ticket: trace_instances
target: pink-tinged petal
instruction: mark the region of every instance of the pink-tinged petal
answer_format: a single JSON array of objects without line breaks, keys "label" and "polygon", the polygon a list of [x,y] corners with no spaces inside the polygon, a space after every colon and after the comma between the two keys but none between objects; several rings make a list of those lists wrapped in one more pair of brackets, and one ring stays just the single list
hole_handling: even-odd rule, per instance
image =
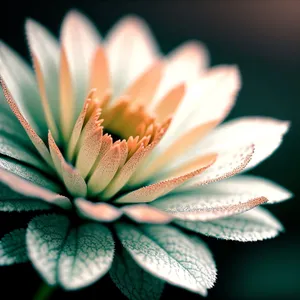
[{"label": "pink-tinged petal", "polygon": [[158,91],[155,97],[155,103],[159,103],[160,98],[165,94],[173,87],[178,84],[183,83],[187,84],[188,86],[197,80],[201,75],[205,71],[209,64],[209,55],[207,50],[204,45],[197,41],[189,41],[180,46],[169,54],[166,58],[166,66],[164,75]]},{"label": "pink-tinged petal", "polygon": [[[155,173],[162,169],[167,169],[171,162],[171,166],[177,165],[177,167],[181,165],[181,161],[180,159],[181,155],[189,151],[197,141],[201,139],[219,123],[219,120],[214,120],[198,126],[188,132],[183,136],[174,141],[166,150],[155,159],[151,160],[150,166],[146,166],[140,179],[140,183],[141,182]],[[194,156],[193,159],[197,158],[197,156]]]},{"label": "pink-tinged petal", "polygon": [[174,194],[157,200],[150,204],[155,207],[171,215],[177,219],[195,221],[205,221],[212,220],[229,216],[244,212],[264,203],[269,200],[263,196],[251,198],[249,195],[209,195],[203,195],[200,193]]},{"label": "pink-tinged petal", "polygon": [[79,198],[75,200],[75,205],[77,208],[79,214],[84,217],[88,219],[91,219],[96,221],[105,222],[111,222],[116,220],[121,217],[122,213],[123,212],[119,209],[109,204],[105,203],[93,203],[84,199],[80,198]]},{"label": "pink-tinged petal", "polygon": [[199,193],[203,194],[212,194],[229,195],[236,194],[234,195],[247,194],[253,197],[262,195],[268,199],[267,204],[271,204],[276,203],[290,199],[293,196],[291,192],[275,183],[267,179],[255,176],[249,175],[239,175],[228,179],[202,187],[198,189]]},{"label": "pink-tinged petal", "polygon": [[2,87],[3,92],[8,103],[11,109],[25,130],[33,144],[36,148],[39,153],[46,162],[52,167],[53,165],[52,161],[51,156],[48,149],[41,138],[38,135],[24,117],[20,111],[16,103],[6,85],[6,84],[1,76],[0,79],[0,83]]},{"label": "pink-tinged petal", "polygon": [[193,171],[190,170],[190,166],[185,170],[180,170],[180,174],[174,174],[178,177],[171,177],[168,179],[161,181],[155,183],[136,190],[118,198],[115,202],[118,203],[131,203],[146,202],[150,202],[168,193],[188,180],[200,174],[210,167],[214,163],[216,159],[216,155],[209,155],[205,157],[200,161],[193,167]]},{"label": "pink-tinged petal", "polygon": [[120,159],[120,146],[116,145],[111,148],[103,157],[94,171],[89,180],[88,185],[89,194],[94,195],[98,194],[103,191],[110,182],[115,175],[119,167]]},{"label": "pink-tinged petal", "polygon": [[173,218],[172,215],[166,213],[160,210],[155,208],[148,205],[140,204],[136,205],[131,205],[125,206],[121,208],[124,213],[133,220],[140,223],[162,224],[166,224],[172,221]]},{"label": "pink-tinged petal", "polygon": [[219,153],[216,161],[214,165],[204,172],[198,176],[194,178],[185,184],[178,188],[178,190],[188,190],[195,187],[206,185],[210,183],[216,182],[233,176],[243,171],[250,161],[255,151],[255,145],[251,145],[232,150],[232,151],[223,152]]},{"label": "pink-tinged petal", "polygon": [[198,146],[198,154],[208,151],[215,151],[222,150],[222,151],[239,147],[253,143],[255,144],[255,152],[251,161],[245,170],[247,170],[253,167],[273,153],[280,144],[284,135],[287,131],[289,127],[289,122],[263,117],[245,117],[237,119],[225,123],[220,126],[205,138]]},{"label": "pink-tinged petal", "polygon": [[90,85],[90,89],[96,89],[96,94],[99,100],[99,101],[103,99],[108,91],[111,90],[111,81],[108,62],[105,51],[102,47],[98,47],[92,62],[91,70]]},{"label": "pink-tinged petal", "polygon": [[88,19],[77,11],[70,11],[65,18],[62,26],[61,35],[62,45],[65,49],[68,62],[70,66],[70,70],[72,79],[72,85],[74,90],[75,100],[75,117],[77,117],[81,111],[84,100],[88,92],[91,66],[97,48],[100,43],[100,36],[97,31],[97,30]]},{"label": "pink-tinged petal", "polygon": [[94,108],[94,109],[90,118],[86,125],[84,127],[81,134],[77,151],[77,156],[75,166],[79,171],[83,178],[86,178],[91,170],[99,154],[100,150],[102,146],[103,128],[101,125],[102,121],[99,120],[100,115],[101,111],[98,107]]},{"label": "pink-tinged petal", "polygon": [[59,61],[60,57],[59,44],[55,37],[44,27],[35,21],[30,19],[26,21],[26,33],[31,53],[36,59],[39,63],[41,72],[41,77],[44,77],[45,91],[46,97],[48,100],[51,111],[54,117],[55,122],[58,124],[59,120]]},{"label": "pink-tinged petal", "polygon": [[153,64],[132,83],[124,93],[124,94],[129,96],[135,107],[140,105],[144,106],[148,106],[151,102],[160,82],[164,65],[163,65],[162,61],[158,61]]},{"label": "pink-tinged petal", "polygon": [[200,125],[217,119],[221,122],[228,114],[235,102],[236,97],[241,85],[239,72],[237,68],[233,66],[218,66],[220,67],[215,67],[204,73],[202,77],[188,89],[185,96],[174,115],[170,127],[160,144],[155,153],[155,156],[162,152],[176,139],[182,136],[192,129]]},{"label": "pink-tinged petal", "polygon": [[58,174],[64,182],[67,189],[73,196],[78,197],[85,197],[87,193],[87,186],[84,180],[80,174],[77,169],[75,169],[69,164],[65,160],[63,156],[55,142],[50,132],[49,133],[48,137],[49,141],[49,145],[52,158]]},{"label": "pink-tinged petal", "polygon": [[60,195],[37,185],[20,177],[9,172],[1,168],[0,169],[0,181],[11,188],[13,190],[21,194],[23,194],[29,197],[33,197],[39,199],[41,199],[49,203],[54,204],[66,209],[70,209],[72,205],[70,201],[67,197]]},{"label": "pink-tinged petal", "polygon": [[67,155],[68,160],[71,161],[73,160],[75,152],[80,136],[88,110],[91,104],[92,99],[95,92],[96,91],[92,90],[87,97],[84,104],[81,112],[77,119],[75,124],[73,128],[70,140],[68,144]]},{"label": "pink-tinged petal", "polygon": [[106,42],[106,46],[111,74],[114,94],[114,97],[119,97],[120,95],[129,84],[138,78],[158,57],[158,52],[156,44],[148,27],[142,20],[136,17],[131,16],[123,19],[116,24],[107,35]]}]

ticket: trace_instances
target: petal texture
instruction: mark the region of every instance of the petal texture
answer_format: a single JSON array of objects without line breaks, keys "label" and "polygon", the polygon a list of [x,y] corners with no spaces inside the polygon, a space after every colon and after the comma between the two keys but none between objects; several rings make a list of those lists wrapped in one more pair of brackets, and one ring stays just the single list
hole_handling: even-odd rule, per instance
[{"label": "petal texture", "polygon": [[231,217],[208,222],[201,222],[179,221],[175,222],[181,226],[188,229],[205,235],[223,239],[245,242],[252,241],[258,241],[275,237],[279,232],[283,230],[282,225],[265,209],[258,207],[244,213]]}]

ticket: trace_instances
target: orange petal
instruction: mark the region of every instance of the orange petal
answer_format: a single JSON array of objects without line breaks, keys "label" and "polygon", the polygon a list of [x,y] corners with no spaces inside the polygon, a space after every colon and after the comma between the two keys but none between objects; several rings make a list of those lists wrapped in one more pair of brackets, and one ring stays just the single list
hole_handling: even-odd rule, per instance
[{"label": "orange petal", "polygon": [[153,98],[160,82],[162,76],[163,64],[161,61],[155,63],[145,72],[126,90],[124,94],[130,96],[135,106],[144,105],[149,105]]},{"label": "orange petal", "polygon": [[68,141],[72,131],[73,127],[74,118],[75,110],[75,101],[73,93],[72,81],[71,76],[70,70],[65,50],[62,47],[61,54],[60,77],[60,118],[62,134],[66,143]]},{"label": "orange petal", "polygon": [[110,78],[108,62],[106,56],[104,49],[100,47],[98,47],[95,54],[94,61],[93,59],[91,70],[90,89],[96,89],[96,94],[99,100],[102,100],[106,94],[108,89],[109,91],[110,89]]},{"label": "orange petal", "polygon": [[40,138],[27,121],[21,113],[16,103],[8,89],[2,77],[0,77],[0,83],[2,87],[4,95],[12,111],[15,115],[25,130],[29,137],[32,142],[44,160],[52,167],[53,165],[52,161],[51,156],[48,149],[41,138]]},{"label": "orange petal", "polygon": [[142,188],[138,189],[123,196],[117,199],[115,202],[120,203],[127,203],[146,202],[150,202],[168,193],[186,181],[202,173],[208,168],[215,162],[216,156],[208,156],[207,159],[203,159],[200,164],[200,166],[195,166],[194,171],[185,174],[171,179],[164,180]]},{"label": "orange petal", "polygon": [[166,224],[172,221],[173,217],[169,214],[150,206],[141,204],[137,204],[139,205],[129,205],[121,208],[128,217],[137,222],[143,223],[160,224]]},{"label": "orange petal", "polygon": [[76,163],[76,167],[80,172],[83,178],[86,178],[93,166],[99,154],[101,147],[102,142],[103,128],[99,128],[95,130],[95,132],[90,135],[89,134],[83,142],[78,152]]},{"label": "orange petal", "polygon": [[167,150],[160,155],[155,160],[151,162],[151,166],[144,172],[142,177],[140,177],[140,182],[141,182],[152,175],[164,166],[168,165],[171,162],[180,157],[183,153],[188,151],[195,143],[199,141],[221,121],[218,120],[214,120],[198,126],[192,129],[187,133],[181,137],[178,138],[175,142],[171,144]]},{"label": "orange petal", "polygon": [[162,122],[166,120],[169,117],[173,115],[182,99],[185,93],[185,84],[182,83],[177,86],[169,91],[158,103],[154,110],[155,115],[158,122]]},{"label": "orange petal", "polygon": [[64,158],[54,140],[50,132],[49,133],[49,145],[54,164],[60,177],[62,178],[67,189],[73,196],[78,197],[82,197],[86,196],[87,191],[87,187],[85,182],[79,172],[66,162]]},{"label": "orange petal", "polygon": [[103,157],[100,161],[98,165],[93,173],[90,178],[88,185],[89,194],[94,195],[98,194],[104,190],[105,188],[110,182],[118,170],[120,161],[120,147],[121,146],[117,145],[111,148]]},{"label": "orange petal", "polygon": [[119,218],[122,214],[122,211],[111,205],[106,203],[93,203],[82,198],[79,198],[75,200],[75,204],[78,210],[78,213],[85,218],[103,222],[110,222],[114,221]]}]

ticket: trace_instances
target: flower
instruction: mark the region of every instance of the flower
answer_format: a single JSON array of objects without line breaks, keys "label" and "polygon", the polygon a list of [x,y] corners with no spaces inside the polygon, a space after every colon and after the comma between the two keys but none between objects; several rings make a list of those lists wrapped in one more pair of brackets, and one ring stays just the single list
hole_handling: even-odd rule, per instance
[{"label": "flower", "polygon": [[18,55],[2,43],[0,50],[1,84],[5,98],[1,96],[0,130],[1,146],[0,151],[1,211],[35,211],[37,215],[30,221],[26,229],[17,229],[2,238],[0,246],[0,264],[7,265],[30,260],[48,285],[59,285],[67,290],[74,290],[92,284],[108,272],[119,289],[130,299],[158,299],[163,289],[164,281],[203,295],[214,285],[216,278],[216,267],[209,249],[196,233],[229,240],[254,241],[275,237],[282,229],[282,225],[260,205],[280,202],[292,197],[288,191],[265,179],[247,175],[234,176],[255,166],[274,152],[288,129],[290,123],[263,117],[250,117],[234,120],[221,124],[233,106],[241,85],[239,72],[236,66],[223,65],[208,69],[208,53],[200,42],[188,42],[165,57],[160,52],[147,26],[138,17],[125,17],[111,30],[103,42],[92,24],[80,13],[73,11],[66,16],[62,26],[61,44],[41,25],[31,20],[26,21],[26,30],[34,69],[34,73]]}]

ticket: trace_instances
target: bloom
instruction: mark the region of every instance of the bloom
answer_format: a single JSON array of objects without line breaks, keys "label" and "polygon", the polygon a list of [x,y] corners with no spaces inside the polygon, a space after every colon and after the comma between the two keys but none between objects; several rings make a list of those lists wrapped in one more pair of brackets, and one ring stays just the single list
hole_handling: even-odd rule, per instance
[{"label": "bloom", "polygon": [[[1,98],[0,133],[1,140],[0,177],[2,183],[0,207],[2,211],[36,211],[37,216],[30,221],[26,229],[18,229],[3,237],[0,246],[0,262],[4,265],[30,260],[48,285],[59,285],[68,290],[78,289],[96,281],[109,271],[113,281],[129,299],[144,298],[159,299],[164,281],[203,295],[213,286],[216,278],[216,266],[208,248],[195,232],[219,238],[243,241],[255,241],[276,236],[283,226],[260,205],[279,202],[290,198],[291,194],[286,190],[265,179],[246,175],[232,176],[252,168],[271,154],[280,144],[288,128],[288,122],[261,117],[242,118],[221,124],[233,106],[241,84],[238,69],[234,66],[220,66],[208,69],[208,55],[203,45],[196,42],[188,42],[164,58],[155,43],[146,25],[136,17],[126,17],[117,24],[103,42],[92,24],[83,15],[73,11],[66,16],[62,26],[60,47],[52,34],[33,20],[26,21],[26,30],[35,73],[6,45],[1,44],[0,59],[1,84],[5,98]],[[189,236],[181,228],[191,230]]]}]

